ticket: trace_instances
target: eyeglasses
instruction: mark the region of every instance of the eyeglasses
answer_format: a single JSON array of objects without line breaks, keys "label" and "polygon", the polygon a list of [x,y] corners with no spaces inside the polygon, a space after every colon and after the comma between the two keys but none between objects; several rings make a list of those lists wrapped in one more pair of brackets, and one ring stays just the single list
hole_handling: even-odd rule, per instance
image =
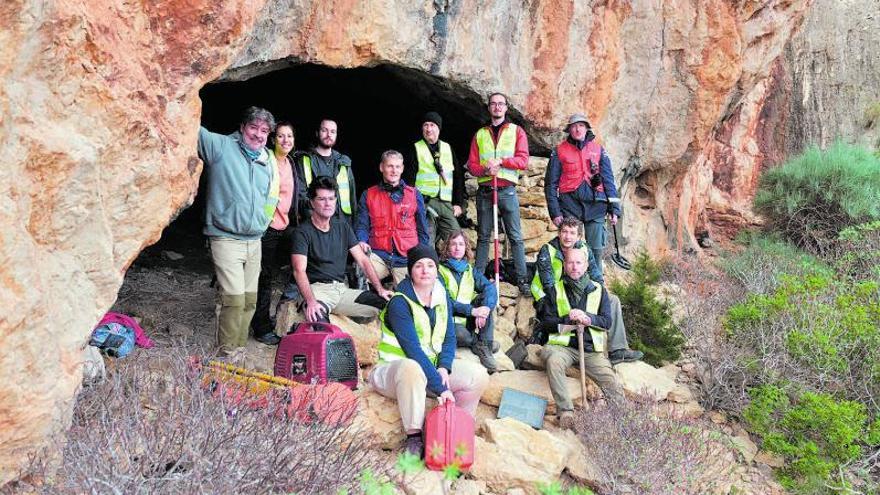
[{"label": "eyeglasses", "polygon": [[505,102],[491,102],[490,101],[489,106],[498,107],[502,107],[507,106],[507,103]]}]

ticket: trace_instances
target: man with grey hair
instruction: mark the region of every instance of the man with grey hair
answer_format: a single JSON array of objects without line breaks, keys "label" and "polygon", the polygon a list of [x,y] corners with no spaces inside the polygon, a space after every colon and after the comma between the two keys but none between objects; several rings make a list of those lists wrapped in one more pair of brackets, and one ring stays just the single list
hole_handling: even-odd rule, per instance
[{"label": "man with grey hair", "polygon": [[398,151],[388,150],[382,154],[379,168],[382,176],[379,184],[371,187],[362,194],[359,203],[355,231],[361,247],[365,253],[369,254],[371,263],[380,279],[391,274],[395,286],[407,276],[407,252],[418,244],[428,245],[430,241],[423,197],[419,191],[405,183],[401,178],[404,166],[403,157]]},{"label": "man with grey hair", "polygon": [[198,152],[205,164],[205,174],[207,179],[204,234],[208,237],[218,283],[220,303],[217,338],[221,354],[228,356],[246,345],[249,324],[256,307],[258,280],[261,263],[261,238],[273,217],[274,211],[279,201],[280,178],[274,155],[266,146],[268,136],[275,128],[275,119],[268,110],[251,106],[245,111],[238,131],[230,135],[217,134],[200,127],[198,139]]},{"label": "man with grey hair", "polygon": [[615,185],[610,159],[602,146],[597,143],[589,122],[584,114],[572,114],[569,119],[565,129],[569,136],[553,150],[545,175],[544,191],[550,217],[557,227],[562,223],[564,217],[573,217],[584,222],[586,240],[598,264],[599,274],[602,274],[602,260],[607,234],[605,227],[606,216],[612,225],[616,225],[620,214],[619,196]]}]

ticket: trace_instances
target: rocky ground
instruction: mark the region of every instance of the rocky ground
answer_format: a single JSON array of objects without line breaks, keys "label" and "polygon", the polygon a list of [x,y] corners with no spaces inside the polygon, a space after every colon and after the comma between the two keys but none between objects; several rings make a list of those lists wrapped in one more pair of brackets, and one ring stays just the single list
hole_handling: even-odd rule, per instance
[{"label": "rocky ground", "polygon": [[[512,285],[502,282],[500,311],[496,334],[503,348],[497,357],[505,371],[493,374],[478,410],[478,437],[476,445],[476,462],[469,474],[454,483],[454,493],[492,494],[537,492],[537,484],[555,480],[594,487],[602,484],[602,472],[596,459],[590,459],[574,433],[556,428],[555,405],[537,355],[538,346],[529,346],[530,370],[513,370],[510,360],[502,353],[511,346],[516,335],[527,336],[534,311],[529,300],[520,298]],[[188,241],[177,237],[178,244],[164,242],[147,250],[129,270],[113,310],[137,316],[157,347],[135,351],[161,356],[182,345],[195,354],[209,353],[214,340],[214,289],[210,287],[211,268],[205,252],[197,242]],[[774,460],[762,456],[746,432],[719,413],[705,411],[695,399],[689,385],[694,379],[694,366],[684,360],[658,369],[643,363],[625,363],[616,367],[627,393],[653,396],[660,414],[668,414],[691,419],[717,433],[722,446],[711,480],[706,483],[705,493],[781,493],[781,489],[772,481],[767,464]],[[376,322],[360,325],[346,318],[333,316],[333,321],[354,338],[361,367],[360,409],[357,421],[375,436],[377,449],[395,452],[400,446],[403,436],[395,403],[373,392],[363,380],[378,357],[375,350],[380,331]],[[546,398],[549,404],[544,429],[537,431],[511,419],[496,419],[502,391],[506,386]],[[249,340],[243,365],[271,374],[275,348]],[[437,473],[425,472],[407,480],[404,490],[410,494],[442,493],[442,477]],[[576,368],[572,368],[568,386],[579,408],[582,403]],[[288,327],[295,318],[283,304],[279,310],[279,328]],[[588,388],[587,407],[596,407],[600,392],[591,382]],[[459,358],[477,360],[468,350],[461,350]],[[276,282],[276,298],[286,273],[282,274]]]}]

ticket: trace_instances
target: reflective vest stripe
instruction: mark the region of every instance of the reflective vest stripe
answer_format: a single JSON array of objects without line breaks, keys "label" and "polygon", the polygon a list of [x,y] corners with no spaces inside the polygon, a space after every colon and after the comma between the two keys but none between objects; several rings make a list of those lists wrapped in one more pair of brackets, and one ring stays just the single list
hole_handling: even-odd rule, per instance
[{"label": "reflective vest stripe", "polygon": [[[338,198],[341,210],[347,215],[351,215],[352,213],[348,172],[348,167],[341,164],[336,177]],[[304,176],[306,187],[310,184],[313,178],[310,155],[303,155],[303,162]]]},{"label": "reflective vest stripe", "polygon": [[[453,271],[447,267],[441,264],[439,267],[439,275],[443,278],[451,298],[460,303],[469,304],[474,300],[475,295],[475,281],[471,265],[462,274],[461,283],[456,282]],[[466,324],[466,316],[454,316],[454,320],[456,324]]]},{"label": "reflective vest stripe", "polygon": [[418,169],[416,177],[415,186],[424,196],[431,197],[439,196],[442,201],[451,202],[452,198],[454,164],[452,160],[451,148],[446,142],[440,141],[439,146],[440,155],[439,159],[443,170],[444,182],[440,180],[440,175],[436,169],[433,155],[423,139],[414,143],[418,164]]},{"label": "reflective vest stripe", "polygon": [[[571,307],[562,280],[558,280],[555,285],[557,314],[561,318],[566,316],[571,312]],[[600,306],[602,294],[602,286],[594,281],[592,282],[597,288],[587,295],[585,312],[593,314],[597,314]],[[557,333],[551,333],[548,337],[548,343],[556,345],[567,346],[570,344],[572,337],[577,336],[571,334],[561,335]]]},{"label": "reflective vest stripe", "polygon": [[274,217],[276,209],[280,201],[280,174],[277,161],[275,158],[274,153],[264,150],[268,155],[267,163],[272,171],[272,177],[270,185],[269,192],[264,208],[264,212],[267,220],[266,227],[271,223]]},{"label": "reflective vest stripe", "polygon": [[[551,259],[551,264],[554,280],[557,281],[561,280],[563,268],[563,260],[557,256],[558,251],[553,245],[548,243],[547,245],[549,255]],[[536,301],[541,299],[546,295],[541,282],[540,276],[537,269],[531,283],[530,290]],[[586,259],[589,260],[591,255],[586,245],[580,247],[584,252]]]},{"label": "reflective vest stripe", "polygon": [[[420,303],[412,300],[403,293],[397,292],[393,297],[403,297],[410,307],[417,336],[422,350],[432,363],[436,366],[445,339],[448,317],[448,309],[445,303],[437,305],[435,309],[435,321],[433,329],[430,324],[430,319],[427,313]],[[406,356],[393,332],[386,324],[385,317],[388,305],[379,315],[382,334],[378,348],[379,362],[387,362],[405,358]],[[433,290],[443,290],[442,285],[438,281]]]},{"label": "reflective vest stripe", "polygon": [[[483,166],[488,159],[496,158],[503,159],[515,156],[517,133],[517,126],[514,124],[509,124],[500,130],[497,145],[493,139],[491,131],[485,127],[478,130],[475,139],[479,150],[480,164]],[[501,167],[496,177],[516,184],[519,179],[519,171]],[[491,176],[482,176],[478,178],[478,183],[483,183],[491,181]]]}]

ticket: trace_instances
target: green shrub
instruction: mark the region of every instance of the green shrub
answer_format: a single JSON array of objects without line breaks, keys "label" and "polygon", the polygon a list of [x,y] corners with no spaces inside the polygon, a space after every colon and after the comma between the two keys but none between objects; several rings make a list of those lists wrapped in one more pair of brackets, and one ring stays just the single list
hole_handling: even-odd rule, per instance
[{"label": "green shrub", "polygon": [[746,362],[740,364],[748,375],[745,386],[772,383],[783,378],[805,390],[832,391],[839,397],[871,404],[872,415],[880,414],[880,406],[873,401],[880,396],[880,287],[876,281],[852,283],[842,282],[827,274],[816,274],[798,277],[782,277],[781,285],[773,293],[752,295],[729,309],[724,324],[730,343],[748,352]]},{"label": "green shrub", "polygon": [[754,203],[755,209],[765,217],[769,229],[779,233],[785,238],[813,253],[822,254],[832,248],[839,232],[846,227],[870,221],[880,220],[880,159],[866,149],[838,142],[825,151],[814,147],[776,168],[767,171],[761,176]]},{"label": "green shrub", "polygon": [[828,484],[844,487],[848,481],[839,478],[838,468],[858,459],[862,453],[860,439],[868,434],[867,415],[863,403],[836,399],[829,394],[806,392],[792,398],[781,386],[765,385],[749,391],[753,402],[743,411],[743,417],[754,432],[761,436],[763,449],[784,456],[786,465],[778,470],[780,480],[785,487],[801,493],[833,493]]},{"label": "green shrub", "polygon": [[831,270],[819,259],[798,249],[789,243],[774,236],[763,235],[755,232],[744,232],[738,237],[738,241],[746,246],[743,250],[723,258],[720,263],[723,270],[741,284],[751,294],[765,294],[773,291],[780,285],[782,275],[792,276],[818,274],[831,274]]},{"label": "green shrub", "polygon": [[632,269],[633,279],[627,283],[617,281],[611,282],[610,290],[620,298],[630,346],[645,353],[644,361],[655,366],[661,366],[666,362],[676,360],[680,355],[684,339],[680,330],[673,321],[671,314],[671,306],[667,301],[659,299],[655,287],[660,278],[661,266],[642,251],[637,257]]},{"label": "green shrub", "polygon": [[880,280],[880,220],[843,229],[838,237],[837,248],[834,258],[835,269],[842,275],[856,281],[865,280]]}]

